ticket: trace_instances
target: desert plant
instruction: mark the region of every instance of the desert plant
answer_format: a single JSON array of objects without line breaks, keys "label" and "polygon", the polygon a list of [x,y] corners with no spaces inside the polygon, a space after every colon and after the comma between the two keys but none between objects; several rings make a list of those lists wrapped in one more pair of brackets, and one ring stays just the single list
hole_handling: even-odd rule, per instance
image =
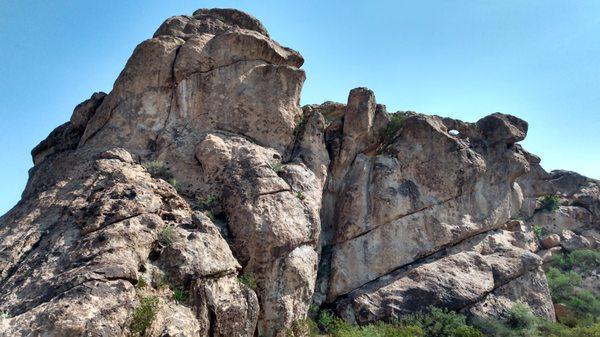
[{"label": "desert plant", "polygon": [[199,208],[203,211],[209,210],[213,207],[217,200],[217,198],[213,195],[208,195],[204,197],[197,197],[196,200]]},{"label": "desert plant", "polygon": [[506,324],[514,329],[520,330],[531,329],[535,327],[536,322],[536,318],[531,312],[529,307],[521,303],[516,303],[507,314],[506,319]]},{"label": "desert plant", "polygon": [[166,180],[172,178],[172,174],[169,171],[164,162],[156,160],[152,160],[150,161],[146,161],[142,163],[142,166],[149,172],[152,177],[159,178]]},{"label": "desert plant", "polygon": [[176,232],[173,226],[167,226],[160,231],[158,235],[158,240],[161,245],[165,246],[169,246],[173,243],[177,241],[178,237]]},{"label": "desert plant", "polygon": [[560,254],[555,257],[553,262],[558,265],[561,269],[566,270],[573,270],[575,269],[579,272],[585,274],[592,272],[600,265],[600,251],[593,249],[582,249],[580,250],[576,250],[567,254]]},{"label": "desert plant", "polygon": [[553,211],[557,210],[560,206],[561,201],[560,196],[556,195],[544,195],[540,200],[540,209],[548,211]]},{"label": "desert plant", "polygon": [[303,113],[301,115],[297,115],[296,118],[296,125],[293,132],[297,136],[304,127],[308,119],[308,118],[307,114]]},{"label": "desert plant", "polygon": [[178,304],[184,302],[187,297],[187,295],[186,291],[180,288],[176,287],[172,290],[173,294],[173,300]]},{"label": "desert plant", "polygon": [[318,316],[317,323],[320,329],[326,332],[331,332],[335,329],[336,321],[336,317],[328,310],[322,310],[319,314]]},{"label": "desert plant", "polygon": [[532,228],[532,230],[537,238],[540,240],[548,233],[547,230],[542,227],[538,225],[533,225]]},{"label": "desert plant", "polygon": [[161,289],[166,287],[170,287],[170,284],[168,279],[167,276],[156,270],[155,269],[152,273],[152,280],[153,286],[157,288],[157,289]]},{"label": "desert plant", "polygon": [[11,317],[9,313],[4,311],[3,311],[1,312],[0,313],[0,319],[10,319]]},{"label": "desert plant", "polygon": [[131,324],[131,329],[133,333],[141,336],[152,323],[156,315],[158,307],[159,301],[158,297],[154,296],[145,297],[140,300],[140,305],[135,310],[133,314],[133,318]]},{"label": "desert plant", "polygon": [[252,289],[252,290],[256,290],[257,286],[256,278],[254,274],[251,272],[245,272],[238,276],[238,281],[243,284]]},{"label": "desert plant", "polygon": [[437,337],[456,336],[456,331],[461,331],[466,334],[470,333],[474,334],[478,333],[474,330],[472,331],[466,327],[466,316],[448,310],[431,306],[425,311],[412,314],[406,316],[402,321],[406,325],[413,325],[421,327],[425,335],[426,336]]},{"label": "desert plant", "polygon": [[297,320],[292,323],[290,327],[287,331],[287,337],[315,337],[319,335],[319,330],[315,322],[308,318]]},{"label": "desert plant", "polygon": [[383,142],[387,144],[391,143],[398,134],[398,133],[402,128],[404,121],[404,117],[397,113],[393,114],[390,114],[390,120],[387,125],[380,130],[380,134]]},{"label": "desert plant", "polygon": [[305,196],[303,192],[301,191],[297,191],[296,193],[296,197],[300,200],[304,200],[305,198]]},{"label": "desert plant", "polygon": [[140,276],[135,286],[137,287],[135,288],[141,289],[145,288],[147,285],[146,279],[142,276]]},{"label": "desert plant", "polygon": [[175,188],[175,190],[179,192],[181,190],[181,186],[178,181],[174,178],[169,178],[167,181],[171,186]]},{"label": "desert plant", "polygon": [[283,172],[284,166],[284,164],[280,161],[276,161],[270,164],[270,168],[276,173],[278,174],[282,172]]}]

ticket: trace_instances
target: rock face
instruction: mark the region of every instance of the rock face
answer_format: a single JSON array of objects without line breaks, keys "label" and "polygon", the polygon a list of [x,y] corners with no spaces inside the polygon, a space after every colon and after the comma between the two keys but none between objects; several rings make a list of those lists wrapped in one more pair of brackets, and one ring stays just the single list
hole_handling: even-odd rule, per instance
[{"label": "rock face", "polygon": [[[517,302],[526,302],[537,316],[555,319],[542,264],[552,251],[597,245],[600,214],[599,182],[568,172],[544,173],[538,159],[516,144],[526,136],[528,124],[513,116],[497,113],[473,123],[409,112],[388,113],[368,88],[351,90],[347,104],[328,102],[321,105],[298,106],[304,77],[301,54],[272,40],[263,25],[252,16],[233,9],[202,9],[189,16],[175,16],[162,23],[152,38],[138,45],[109,94],[97,93],[76,107],[70,121],[58,127],[32,151],[34,165],[21,201],[0,220],[0,336],[287,336],[287,327],[306,317],[310,304],[330,308],[347,321],[363,323],[393,318],[434,305],[480,316],[501,316]],[[536,199],[548,194],[560,194],[563,201],[556,213],[537,211]],[[541,242],[547,253],[535,255],[541,244],[531,230],[533,222],[556,234]]]}]

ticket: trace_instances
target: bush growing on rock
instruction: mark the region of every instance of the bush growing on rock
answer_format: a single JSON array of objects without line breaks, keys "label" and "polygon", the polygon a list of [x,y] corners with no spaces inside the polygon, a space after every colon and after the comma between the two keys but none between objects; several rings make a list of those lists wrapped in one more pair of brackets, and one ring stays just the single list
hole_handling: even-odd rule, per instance
[{"label": "bush growing on rock", "polygon": [[280,161],[276,161],[270,164],[270,168],[276,173],[278,174],[282,172],[283,172],[284,166],[282,162]]},{"label": "bush growing on rock", "polygon": [[172,290],[173,294],[173,300],[178,304],[182,304],[180,303],[184,302],[187,297],[187,295],[186,291],[180,288],[176,287]]},{"label": "bush growing on rock", "polygon": [[257,286],[256,279],[255,275],[251,272],[245,272],[238,276],[238,281],[243,284],[252,289],[252,290],[256,290]]},{"label": "bush growing on rock", "polygon": [[160,231],[158,235],[158,239],[160,244],[164,246],[169,246],[177,240],[177,234],[173,226],[167,226]]},{"label": "bush growing on rock", "polygon": [[200,210],[202,211],[206,211],[211,209],[217,201],[217,198],[213,195],[208,195],[204,197],[196,197],[196,201]]},{"label": "bush growing on rock", "polygon": [[137,287],[135,288],[141,289],[145,288],[148,285],[146,279],[142,276],[140,276],[135,286]]},{"label": "bush growing on rock", "polygon": [[404,117],[397,113],[393,113],[395,114],[390,114],[390,121],[380,132],[381,137],[384,143],[388,144],[391,143],[398,134],[402,127],[404,122]]},{"label": "bush growing on rock", "polygon": [[152,160],[150,161],[146,161],[142,163],[142,166],[149,172],[152,177],[167,180],[173,177],[172,176],[172,175],[169,171],[164,162],[156,160]]},{"label": "bush growing on rock", "polygon": [[135,336],[142,336],[148,327],[150,327],[156,315],[158,307],[159,301],[158,297],[154,296],[145,297],[140,300],[140,306],[136,308],[133,315],[133,319],[131,325],[131,330]]},{"label": "bush growing on rock", "polygon": [[546,195],[541,198],[540,203],[540,209],[552,212],[553,211],[557,210],[560,206],[561,201],[560,196],[556,195]]}]

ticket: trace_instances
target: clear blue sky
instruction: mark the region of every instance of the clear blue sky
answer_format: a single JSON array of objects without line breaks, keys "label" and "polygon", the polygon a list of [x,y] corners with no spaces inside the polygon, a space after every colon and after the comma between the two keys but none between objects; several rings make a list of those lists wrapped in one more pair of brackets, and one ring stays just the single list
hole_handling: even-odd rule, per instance
[{"label": "clear blue sky", "polygon": [[530,132],[523,146],[542,157],[542,164],[547,170],[565,168],[600,179],[600,1],[509,0],[495,1],[349,1],[287,1],[279,0],[241,1],[65,1],[0,0],[0,162],[0,215],[18,202],[31,166],[30,150],[54,128],[69,119],[74,106],[96,91],[108,91],[136,45],[151,35],[164,19],[173,15],[191,13],[200,7],[233,7],[245,10],[259,18],[277,41],[302,52],[307,75],[301,103],[319,103],[326,100],[345,102],[349,89],[363,85],[374,90],[379,102],[387,105],[389,111],[412,110],[474,121],[496,110],[516,115],[530,122]]}]

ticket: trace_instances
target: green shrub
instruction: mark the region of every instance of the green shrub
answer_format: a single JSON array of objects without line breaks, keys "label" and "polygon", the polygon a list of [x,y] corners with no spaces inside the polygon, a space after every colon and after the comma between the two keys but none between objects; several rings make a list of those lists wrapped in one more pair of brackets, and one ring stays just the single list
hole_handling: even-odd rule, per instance
[{"label": "green shrub", "polygon": [[317,321],[319,328],[325,332],[333,332],[335,329],[336,324],[336,320],[337,318],[328,310],[322,310],[319,314]]},{"label": "green shrub", "polygon": [[270,164],[270,168],[276,173],[278,174],[282,172],[283,172],[284,166],[284,164],[280,161],[276,161]]},{"label": "green shrub", "polygon": [[301,132],[305,125],[308,119],[308,118],[307,114],[302,113],[301,115],[297,115],[295,119],[296,119],[296,125],[293,132],[295,136],[299,136],[297,135]]},{"label": "green shrub", "polygon": [[465,331],[467,325],[465,316],[451,311],[430,306],[426,311],[408,315],[401,320],[406,325],[413,325],[421,327],[425,335],[429,337],[445,337],[456,336],[457,331]]},{"label": "green shrub", "polygon": [[561,203],[560,196],[556,195],[546,195],[541,198],[540,203],[540,209],[550,211],[554,211],[558,209]]},{"label": "green shrub", "polygon": [[181,186],[178,181],[174,178],[169,178],[167,181],[175,190],[179,192],[181,190]]},{"label": "green shrub", "polygon": [[146,279],[142,276],[140,276],[135,286],[137,287],[135,288],[141,289],[145,288],[147,285]]},{"label": "green shrub", "polygon": [[252,289],[252,290],[256,290],[257,288],[257,284],[255,275],[251,272],[244,272],[244,273],[238,276],[238,281],[243,284]]},{"label": "green shrub", "polygon": [[151,160],[153,161],[146,161],[142,163],[142,166],[149,172],[152,177],[167,180],[173,177],[172,176],[172,175],[169,171],[164,162],[156,160]]},{"label": "green shrub", "polygon": [[576,290],[570,299],[566,299],[564,303],[568,309],[572,311],[576,315],[577,320],[594,322],[595,321],[600,321],[600,298],[591,292],[587,290]]},{"label": "green shrub", "polygon": [[187,293],[183,289],[179,288],[175,288],[171,291],[173,291],[173,300],[178,304],[184,302],[187,297]]},{"label": "green shrub", "polygon": [[287,337],[314,337],[319,335],[319,330],[316,323],[309,318],[305,318],[300,320],[294,321],[290,327],[287,332]]},{"label": "green shrub", "polygon": [[158,239],[160,244],[164,246],[170,246],[170,245],[178,240],[177,232],[175,231],[174,226],[167,226],[160,231],[158,235]]},{"label": "green shrub", "polygon": [[507,325],[515,329],[521,330],[534,328],[536,323],[536,317],[532,315],[528,306],[520,303],[515,304],[507,314],[506,321]]},{"label": "green shrub", "polygon": [[4,311],[1,311],[0,314],[0,319],[10,319],[11,317],[9,313]]},{"label": "green shrub", "polygon": [[557,261],[563,270],[571,270],[575,269],[580,272],[586,274],[595,270],[600,266],[600,251],[592,249],[583,249],[574,251],[568,254],[561,254]]},{"label": "green shrub", "polygon": [[155,269],[152,273],[152,282],[154,286],[158,289],[161,289],[166,287],[170,287],[170,283],[166,275],[163,274],[156,270]]},{"label": "green shrub", "polygon": [[164,162],[156,160],[146,161],[142,163],[142,166],[145,167],[152,177],[155,178],[164,180],[172,186],[179,192],[180,190],[180,186],[179,182],[175,179],[173,175],[169,170]]},{"label": "green shrub", "polygon": [[548,234],[547,230],[544,228],[538,225],[533,225],[532,228],[532,230],[537,238],[540,240],[545,236]]},{"label": "green shrub", "polygon": [[404,121],[404,117],[401,115],[396,113],[394,114],[390,114],[390,120],[387,125],[380,130],[380,135],[384,143],[388,144],[392,143],[394,139],[398,134],[398,133],[402,128]]},{"label": "green shrub", "polygon": [[305,196],[303,192],[301,191],[297,191],[296,193],[296,197],[300,200],[304,200],[305,198]]},{"label": "green shrub", "polygon": [[576,321],[589,322],[597,322],[600,318],[600,296],[589,291],[580,289],[582,283],[582,279],[581,275],[574,271],[562,271],[552,266],[546,274],[551,294],[554,303],[559,303],[565,305],[571,315],[564,318],[563,322],[569,325],[576,325]]},{"label": "green shrub", "polygon": [[206,211],[211,209],[217,201],[217,198],[213,195],[209,195],[205,197],[197,197],[196,200],[198,204],[198,206],[202,211]]},{"label": "green shrub", "polygon": [[576,287],[580,286],[582,282],[582,278],[578,273],[571,271],[563,272],[556,268],[550,267],[546,275],[552,298],[555,303],[561,303],[566,301],[573,296]]},{"label": "green shrub", "polygon": [[156,312],[158,308],[159,300],[156,296],[151,296],[142,298],[140,302],[140,306],[135,309],[131,325],[131,329],[134,334],[143,335],[146,330],[152,323],[156,315]]}]

